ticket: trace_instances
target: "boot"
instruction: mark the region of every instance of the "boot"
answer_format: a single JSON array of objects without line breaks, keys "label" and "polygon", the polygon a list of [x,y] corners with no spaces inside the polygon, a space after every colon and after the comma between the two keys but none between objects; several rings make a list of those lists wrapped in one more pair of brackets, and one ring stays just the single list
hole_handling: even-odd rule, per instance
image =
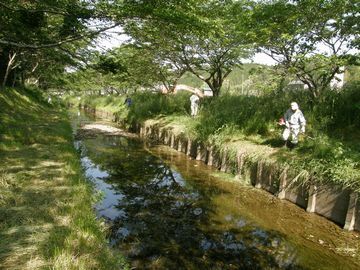
[{"label": "boot", "polygon": [[283,148],[289,148],[289,146],[290,142],[286,140],[283,146]]},{"label": "boot", "polygon": [[288,148],[291,150],[293,150],[297,145],[297,143],[289,142]]}]

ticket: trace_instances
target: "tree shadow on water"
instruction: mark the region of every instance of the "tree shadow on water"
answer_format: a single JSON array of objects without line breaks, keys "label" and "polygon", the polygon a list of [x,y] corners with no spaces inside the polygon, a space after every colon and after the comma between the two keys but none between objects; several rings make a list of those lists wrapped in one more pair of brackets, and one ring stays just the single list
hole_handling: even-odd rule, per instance
[{"label": "tree shadow on water", "polygon": [[117,193],[124,195],[116,202],[116,208],[122,211],[122,215],[111,222],[110,242],[131,260],[134,268],[142,269],[305,269],[297,265],[296,251],[290,246],[282,235],[273,231],[265,231],[244,220],[233,220],[235,225],[230,228],[212,218],[216,215],[219,206],[214,204],[212,197],[229,192],[218,187],[215,189],[209,185],[200,188],[187,184],[181,175],[155,157],[140,151],[129,155],[119,155],[112,158],[112,164],[107,164],[112,175],[105,181],[112,185]]}]

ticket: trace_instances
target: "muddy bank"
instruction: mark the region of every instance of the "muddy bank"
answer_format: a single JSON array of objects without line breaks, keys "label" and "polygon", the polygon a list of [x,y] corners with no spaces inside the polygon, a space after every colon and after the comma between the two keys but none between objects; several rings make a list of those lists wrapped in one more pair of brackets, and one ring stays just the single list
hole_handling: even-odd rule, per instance
[{"label": "muddy bank", "polygon": [[108,136],[122,136],[130,138],[140,138],[137,134],[126,131],[117,127],[110,126],[110,125],[105,123],[99,122],[94,122],[96,123],[82,125],[77,131],[76,136],[75,134],[75,139],[79,140],[82,139],[96,136],[100,134]]}]

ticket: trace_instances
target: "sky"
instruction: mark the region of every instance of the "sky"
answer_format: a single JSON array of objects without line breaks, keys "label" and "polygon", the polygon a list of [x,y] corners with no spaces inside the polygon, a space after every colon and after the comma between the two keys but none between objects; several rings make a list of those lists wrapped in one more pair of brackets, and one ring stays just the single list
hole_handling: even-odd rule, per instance
[{"label": "sky", "polygon": [[122,28],[119,26],[112,29],[110,29],[104,32],[95,42],[98,50],[101,51],[105,51],[119,46],[126,41],[129,40],[129,36],[125,34],[119,34],[123,32]]},{"label": "sky", "polygon": [[253,59],[254,64],[255,63],[269,65],[275,65],[276,63],[276,61],[272,59],[272,58],[267,55],[263,53],[256,53]]}]

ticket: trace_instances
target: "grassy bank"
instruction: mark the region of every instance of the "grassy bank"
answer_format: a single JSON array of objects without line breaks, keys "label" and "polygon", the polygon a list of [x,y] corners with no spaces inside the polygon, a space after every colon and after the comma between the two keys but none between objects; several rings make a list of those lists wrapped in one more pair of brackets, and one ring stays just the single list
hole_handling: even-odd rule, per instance
[{"label": "grassy bank", "polygon": [[65,111],[47,104],[37,91],[25,90],[6,89],[0,91],[0,240],[0,269],[126,269],[124,259],[118,255],[114,255],[107,245],[105,225],[101,221],[96,219],[92,206],[95,201],[91,188],[84,178],[78,154],[73,148],[72,139],[72,131]]},{"label": "grassy bank", "polygon": [[[176,95],[164,95],[152,93],[137,93],[132,95],[133,105],[128,109],[123,103],[124,97],[83,97],[79,102],[99,110],[111,111],[125,119],[129,125],[134,122],[143,122],[148,119],[156,119],[164,125],[185,131],[189,135],[196,139],[210,142],[221,148],[227,147],[231,144],[234,149],[238,147],[249,148],[258,159],[269,158],[285,166],[289,166],[306,177],[302,177],[302,181],[320,181],[351,188],[360,192],[360,100],[359,83],[349,85],[340,92],[330,91],[315,104],[305,92],[274,92],[261,96],[224,95],[216,99],[207,99],[202,102],[199,116],[194,119],[189,116],[189,93],[180,93]],[[281,137],[282,127],[278,126],[277,122],[287,109],[292,100],[298,101],[307,120],[307,130],[305,136],[301,136],[299,146],[291,151],[283,147]]]}]

